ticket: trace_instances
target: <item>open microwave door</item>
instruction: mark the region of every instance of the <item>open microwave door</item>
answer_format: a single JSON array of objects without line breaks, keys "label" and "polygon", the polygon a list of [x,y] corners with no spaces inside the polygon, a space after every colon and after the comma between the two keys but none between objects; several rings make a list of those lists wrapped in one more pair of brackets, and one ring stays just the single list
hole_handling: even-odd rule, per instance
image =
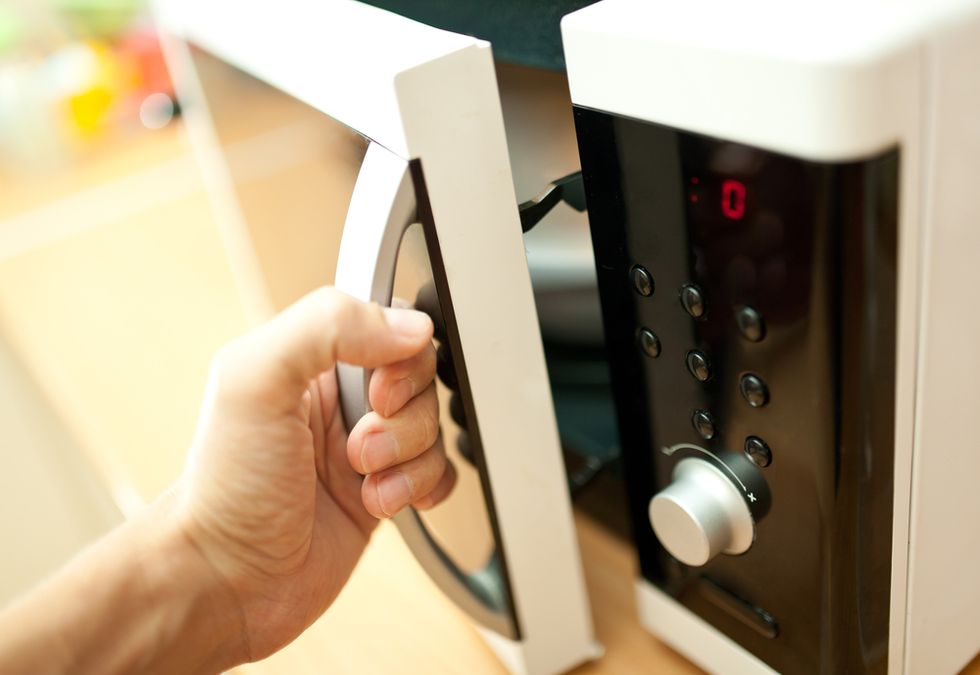
[{"label": "open microwave door", "polygon": [[[186,114],[216,123],[208,108],[202,63],[220,62],[301,104],[346,142],[323,144],[324,151],[344,154],[354,165],[350,187],[338,191],[347,206],[335,284],[360,299],[387,304],[396,296],[431,314],[437,327],[443,441],[459,475],[457,487],[444,504],[424,514],[410,509],[396,516],[397,525],[423,567],[448,596],[473,619],[492,648],[511,672],[538,675],[563,671],[597,655],[515,197],[490,45],[477,39],[438,30],[350,0],[243,2],[236,0],[169,0],[158,3],[157,13],[166,55]],[[366,410],[366,372],[344,366],[338,369],[344,415],[350,427]],[[228,161],[203,163],[219,193],[230,184]],[[216,196],[235,212],[234,198],[226,191]]]}]

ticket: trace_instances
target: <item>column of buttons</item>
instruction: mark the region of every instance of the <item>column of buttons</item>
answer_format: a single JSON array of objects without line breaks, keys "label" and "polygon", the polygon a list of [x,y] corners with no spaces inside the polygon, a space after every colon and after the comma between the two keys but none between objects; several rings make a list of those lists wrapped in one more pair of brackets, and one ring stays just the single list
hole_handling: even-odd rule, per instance
[{"label": "column of buttons", "polygon": [[[735,321],[741,336],[750,342],[760,342],[766,335],[766,324],[760,313],[753,307],[742,305],[735,309]],[[747,372],[739,378],[739,391],[747,403],[754,408],[760,408],[769,403],[769,388],[760,376]],[[707,312],[707,304],[700,288],[693,284],[686,284],[681,287],[679,295],[681,305],[692,319],[703,319]],[[744,454],[758,467],[763,468],[772,464],[772,451],[767,443],[757,436],[748,436],[745,440]],[[703,352],[692,348],[687,354],[686,363],[688,372],[699,382],[706,382],[712,378],[711,359]],[[691,425],[700,437],[707,441],[715,437],[716,425],[714,416],[706,410],[694,410],[691,416]],[[653,280],[645,269],[635,265],[632,271],[633,286],[642,295],[650,295],[653,291]],[[643,328],[639,334],[639,344],[644,353],[654,358],[660,355],[660,341],[649,329]]]},{"label": "column of buttons", "polygon": [[[751,342],[760,342],[766,336],[766,327],[763,317],[755,308],[743,305],[736,308],[735,318],[737,326],[743,338]],[[753,408],[761,408],[769,403],[769,390],[762,378],[753,373],[746,373],[741,376],[739,383],[739,391],[744,400]],[[744,444],[744,454],[756,465],[761,468],[768,467],[772,461],[772,452],[767,443],[760,437],[753,435],[746,437]]]},{"label": "column of buttons", "polygon": [[[763,340],[766,334],[766,327],[763,317],[755,308],[743,305],[736,308],[735,317],[737,326],[743,338],[751,342],[759,342]],[[768,387],[761,377],[753,373],[745,373],[739,379],[739,391],[743,399],[753,408],[762,408],[769,402],[769,392]],[[744,453],[754,464],[760,468],[768,467],[772,461],[772,453],[768,444],[761,438],[751,434],[744,441]]]},{"label": "column of buttons", "polygon": [[[636,264],[630,270],[630,280],[634,290],[639,296],[650,297],[655,293],[655,282],[651,274],[644,266]],[[658,336],[650,329],[642,326],[637,333],[637,345],[644,355],[652,359],[658,358],[661,352],[661,344]]]},{"label": "column of buttons", "polygon": [[[688,315],[693,319],[700,320],[704,318],[707,310],[704,294],[697,285],[689,283],[682,286],[679,291],[680,304]],[[710,359],[704,352],[697,350],[692,350],[687,353],[686,361],[687,369],[694,378],[701,382],[706,382],[712,377],[712,371]],[[701,420],[702,425],[700,429],[695,425],[702,437],[708,439],[714,434],[713,427],[713,420],[711,420],[711,435],[706,437],[702,431],[708,428],[704,416],[699,418],[697,412],[694,417]],[[709,414],[703,411],[698,411],[709,417]]]}]

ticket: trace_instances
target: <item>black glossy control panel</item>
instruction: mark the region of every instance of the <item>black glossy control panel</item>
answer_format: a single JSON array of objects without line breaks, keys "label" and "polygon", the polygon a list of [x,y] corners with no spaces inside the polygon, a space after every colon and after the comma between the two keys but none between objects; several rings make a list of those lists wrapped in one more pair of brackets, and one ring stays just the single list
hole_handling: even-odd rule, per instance
[{"label": "black glossy control panel", "polygon": [[[635,537],[642,575],[777,670],[786,673],[886,672],[892,515],[898,151],[846,165],[816,163],[580,107],[575,113]],[[736,453],[757,468],[772,495],[768,514],[757,524],[755,544],[741,556],[722,555],[695,569],[673,559],[657,541],[646,514],[651,497],[668,485],[677,458],[665,450],[683,442],[719,454]]]}]

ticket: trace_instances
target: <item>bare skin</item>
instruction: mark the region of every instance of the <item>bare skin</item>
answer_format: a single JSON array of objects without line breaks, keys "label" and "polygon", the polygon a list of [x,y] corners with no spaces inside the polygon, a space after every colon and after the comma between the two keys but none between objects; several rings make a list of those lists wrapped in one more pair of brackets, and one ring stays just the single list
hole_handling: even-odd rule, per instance
[{"label": "bare skin", "polygon": [[[0,614],[0,672],[11,673],[218,672],[244,662],[264,658],[292,641],[330,606],[350,575],[378,521],[410,505],[427,509],[448,496],[456,477],[438,441],[438,411],[434,389],[435,360],[430,319],[419,312],[366,305],[327,287],[306,296],[274,319],[227,345],[215,358],[186,470],[176,485],[142,513],[86,550],[62,571]],[[340,413],[334,366],[339,361],[374,369],[368,394],[372,409],[347,435]]]}]

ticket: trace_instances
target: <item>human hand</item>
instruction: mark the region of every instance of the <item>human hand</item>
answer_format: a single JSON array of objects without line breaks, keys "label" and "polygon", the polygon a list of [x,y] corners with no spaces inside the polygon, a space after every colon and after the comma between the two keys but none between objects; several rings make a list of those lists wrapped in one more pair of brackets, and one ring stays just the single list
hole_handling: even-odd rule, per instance
[{"label": "human hand", "polygon": [[[410,504],[422,509],[436,504],[450,492],[456,476],[438,441],[438,412],[433,382],[435,367],[431,320],[420,312],[367,305],[327,287],[311,293],[278,316],[225,347],[215,359],[187,469],[177,485],[147,509],[88,548],[60,572],[0,613],[0,671],[12,674],[46,672],[97,673],[217,673],[246,661],[263,658],[294,639],[330,605],[348,578],[377,521]],[[369,388],[370,412],[347,434],[340,416],[334,366],[339,361],[374,369]]]},{"label": "human hand", "polygon": [[[378,518],[388,517],[409,504],[428,509],[451,491],[456,476],[438,440],[438,410],[434,386],[435,360],[430,319],[420,312],[367,305],[327,287],[311,293],[277,317],[223,348],[215,359],[188,465],[179,489],[177,512],[185,536],[197,547],[239,606],[247,660],[261,659],[294,639],[333,602],[361,555]],[[334,365],[339,361],[374,369],[368,397],[373,409],[357,423],[348,437],[340,412]]]}]

